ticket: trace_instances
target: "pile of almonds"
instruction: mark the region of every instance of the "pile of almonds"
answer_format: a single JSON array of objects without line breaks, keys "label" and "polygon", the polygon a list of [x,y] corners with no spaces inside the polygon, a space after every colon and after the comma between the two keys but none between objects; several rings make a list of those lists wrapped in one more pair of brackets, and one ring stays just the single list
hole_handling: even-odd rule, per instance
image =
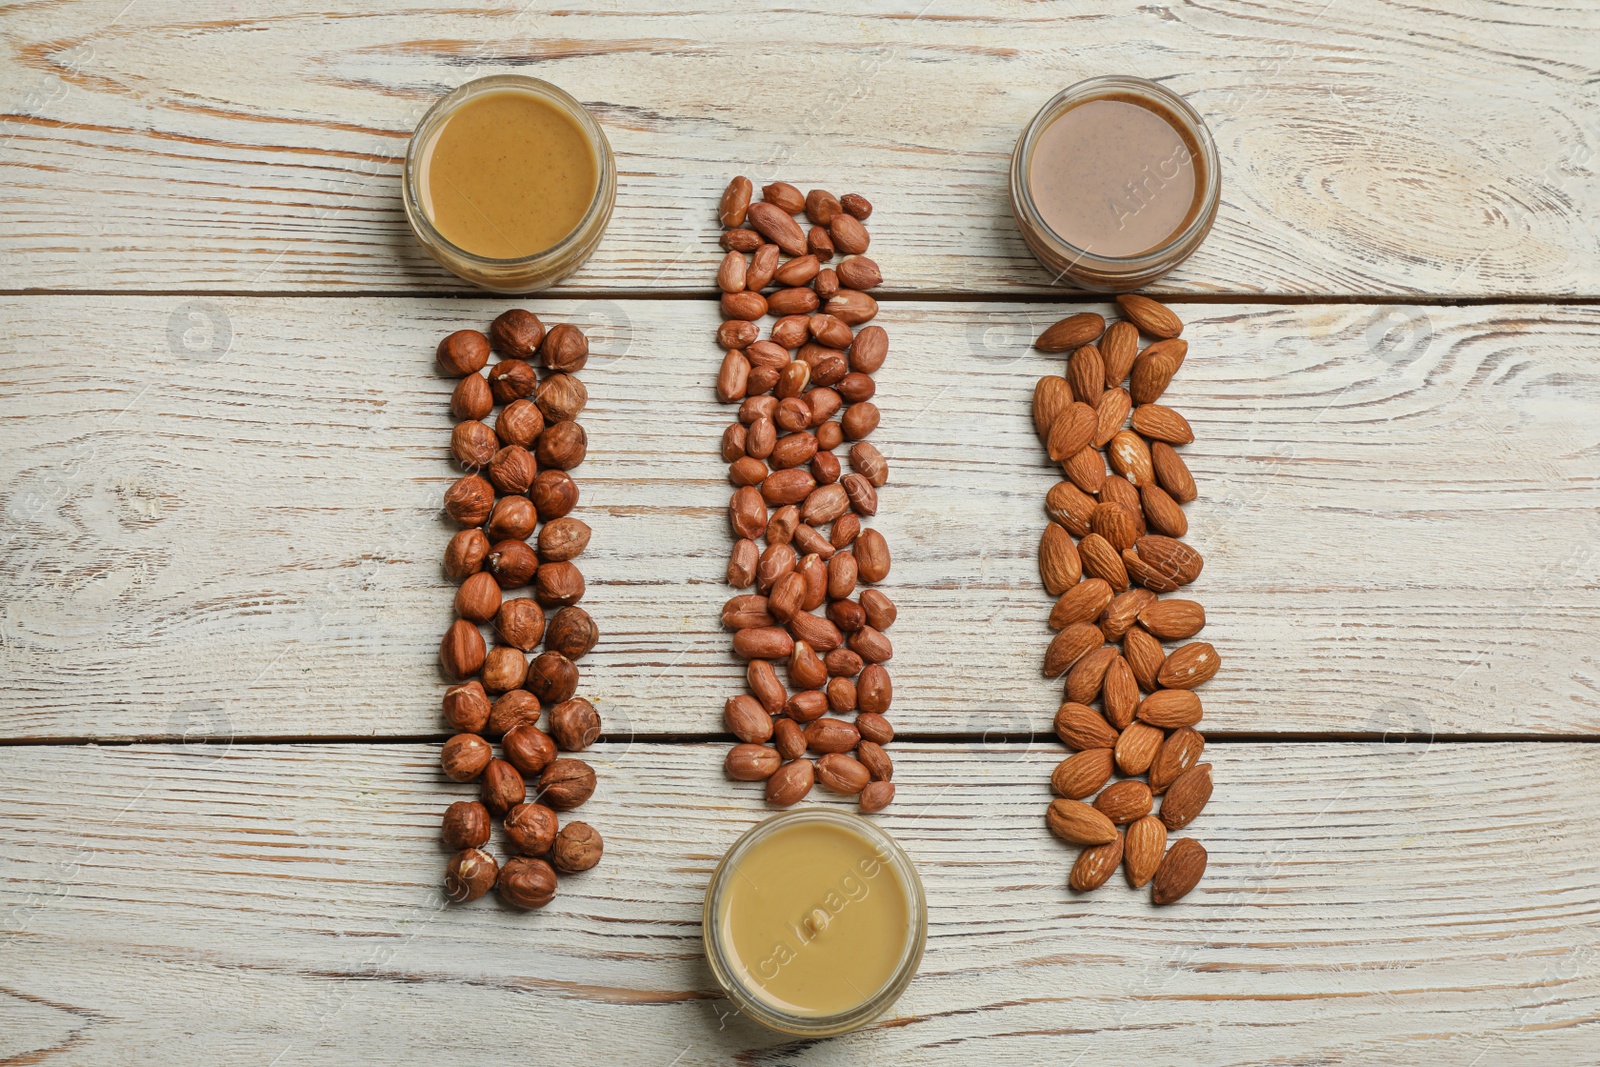
[{"label": "pile of almonds", "polygon": [[[1186,418],[1158,401],[1184,360],[1183,324],[1169,308],[1144,296],[1117,297],[1124,319],[1108,325],[1097,313],[1079,313],[1050,326],[1034,344],[1043,352],[1070,352],[1065,377],[1045,376],[1035,386],[1032,418],[1052,460],[1067,474],[1046,496],[1047,525],[1039,547],[1039,570],[1047,591],[1058,598],[1048,620],[1057,633],[1045,653],[1045,675],[1066,677],[1065,700],[1055,716],[1055,732],[1073,753],[1051,775],[1057,798],[1046,813],[1049,829],[1082,849],[1069,878],[1071,889],[1096,890],[1121,863],[1132,887],[1151,883],[1156,905],[1174,902],[1192,890],[1204,872],[1208,853],[1191,837],[1168,844],[1168,835],[1190,824],[1212,795],[1211,765],[1198,762],[1205,740],[1196,729],[1203,711],[1195,689],[1216,674],[1220,661],[1212,644],[1190,640],[1205,626],[1205,609],[1193,600],[1168,597],[1199,577],[1202,556],[1182,540],[1188,523],[1181,505],[1196,499],[1196,485],[1176,448],[1195,439]],[[1140,351],[1140,333],[1156,339]],[[1163,642],[1185,642],[1168,651]]]},{"label": "pile of almonds", "polygon": [[[479,782],[479,800],[452,803],[443,818],[442,842],[455,853],[448,862],[445,891],[455,903],[476,900],[494,887],[502,900],[521,909],[548,905],[557,887],[557,872],[585,871],[599,863],[603,845],[599,832],[581,821],[559,824],[557,813],[581,806],[595,790],[595,774],[589,763],[557,753],[583,751],[600,735],[600,719],[592,703],[576,695],[579,678],[576,662],[593,648],[599,635],[590,615],[578,606],[585,580],[573,561],[588,546],[591,530],[571,514],[580,493],[569,473],[586,457],[587,435],[576,419],[588,400],[577,374],[588,358],[588,339],[571,324],[546,328],[534,314],[515,308],[495,318],[488,335],[471,329],[451,333],[437,346],[437,362],[444,373],[460,379],[450,400],[452,456],[465,472],[445,493],[444,510],[460,527],[445,552],[444,571],[459,584],[454,603],[457,618],[440,642],[439,659],[446,674],[458,682],[443,695],[444,718],[455,734],[442,746],[441,768],[453,782]],[[500,865],[488,851],[492,816],[498,817],[514,857]],[[487,647],[483,627],[491,625],[496,644]],[[539,725],[548,705],[548,730]]]},{"label": "pile of almonds", "polygon": [[[748,694],[735,695],[724,706],[725,727],[739,740],[724,760],[727,775],[741,781],[766,781],[765,800],[777,806],[794,805],[818,782],[836,793],[858,796],[862,812],[880,811],[893,800],[892,763],[883,746],[892,739],[888,636],[897,609],[887,596],[873,587],[890,573],[890,555],[884,536],[861,522],[876,513],[888,466],[878,449],[866,440],[880,422],[872,375],[884,363],[889,341],[882,327],[867,324],[878,311],[869,291],[882,282],[878,266],[866,255],[871,204],[855,193],[839,197],[778,182],[765,186],[760,201],[752,202],[752,183],[735,177],[720,199],[721,245],[727,251],[717,275],[723,319],[716,336],[725,353],[715,387],[720,402],[738,405],[738,418],[723,433],[721,452],[735,487],[729,513],[736,540],[726,577],[740,591],[722,609],[736,654],[747,661]],[[848,439],[850,473],[843,473],[834,450]],[[774,319],[764,340],[758,323],[769,313]],[[774,664],[786,663],[787,689]],[[802,212],[811,225],[808,232],[794,218]]]}]

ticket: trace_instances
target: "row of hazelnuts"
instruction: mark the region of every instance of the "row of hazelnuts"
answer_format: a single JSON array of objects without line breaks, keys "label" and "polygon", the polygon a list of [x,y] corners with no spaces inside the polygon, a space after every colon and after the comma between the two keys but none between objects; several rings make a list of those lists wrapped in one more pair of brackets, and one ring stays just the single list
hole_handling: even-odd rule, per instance
[{"label": "row of hazelnuts", "polygon": [[[600,716],[590,701],[578,696],[577,663],[598,641],[598,628],[581,606],[586,584],[575,560],[590,543],[589,525],[572,516],[580,491],[569,473],[587,456],[587,434],[576,420],[588,399],[578,374],[588,358],[588,340],[578,328],[564,324],[547,329],[534,313],[514,308],[497,317],[488,332],[457,330],[439,344],[436,355],[441,371],[459,379],[450,400],[452,456],[465,472],[445,493],[444,510],[460,527],[445,550],[444,573],[457,583],[454,621],[440,644],[440,666],[454,682],[443,698],[444,719],[455,732],[441,750],[441,768],[452,781],[478,783],[479,798],[451,803],[443,818],[441,841],[452,853],[446,869],[445,892],[454,903],[478,899],[493,889],[504,903],[526,909],[545,907],[556,893],[558,875],[592,869],[602,857],[603,841],[595,827],[558,816],[587,802],[597,785],[594,770],[585,760],[559,753],[584,751],[601,735]],[[486,848],[497,816],[513,856],[500,864]],[[489,648],[481,628],[490,624],[498,643]],[[527,586],[531,595],[505,597]]]}]

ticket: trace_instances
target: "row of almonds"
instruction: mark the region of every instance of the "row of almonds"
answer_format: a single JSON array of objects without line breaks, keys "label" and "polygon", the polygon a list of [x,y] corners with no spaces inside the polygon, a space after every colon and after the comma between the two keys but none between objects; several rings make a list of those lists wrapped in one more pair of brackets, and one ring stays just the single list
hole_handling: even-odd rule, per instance
[{"label": "row of almonds", "polygon": [[[867,440],[880,421],[872,375],[885,361],[889,340],[882,327],[867,324],[879,310],[869,291],[882,282],[878,266],[868,256],[870,203],[860,197],[772,182],[754,202],[752,182],[741,176],[729,183],[719,207],[724,255],[717,276],[723,321],[716,336],[725,353],[715,384],[719,401],[738,408],[720,443],[735,488],[728,513],[736,540],[726,578],[739,592],[725,604],[722,615],[736,654],[747,661],[748,692],[726,700],[723,722],[738,741],[725,756],[725,771],[734,780],[765,782],[765,800],[778,807],[796,804],[817,784],[857,799],[862,812],[881,811],[894,797],[892,762],[884,747],[894,734],[887,716],[893,692],[887,668],[896,606],[876,587],[890,571],[890,552],[882,534],[862,522],[875,514],[888,471],[882,453]],[[847,473],[834,451],[849,440]],[[764,338],[760,322],[773,318]]]},{"label": "row of almonds", "polygon": [[[465,473],[445,492],[444,511],[461,527],[446,547],[444,573],[459,584],[454,600],[456,618],[439,645],[442,670],[455,682],[443,697],[443,715],[453,734],[441,749],[441,768],[452,781],[478,784],[478,799],[451,803],[443,818],[442,841],[453,854],[446,865],[446,894],[454,902],[477,900],[493,888],[502,901],[519,908],[543,908],[555,895],[559,875],[590,869],[600,860],[604,842],[593,826],[557,815],[582,805],[595,791],[596,775],[587,761],[560,753],[586,750],[600,735],[600,717],[591,702],[578,696],[578,660],[594,648],[599,632],[580,602],[586,587],[574,561],[589,544],[591,528],[570,514],[579,500],[578,486],[569,473],[587,454],[587,435],[576,419],[587,403],[587,391],[577,375],[588,359],[588,339],[573,325],[549,328],[528,310],[512,309],[495,319],[489,331],[459,330],[442,339],[435,355],[443,373],[459,379],[450,400],[452,457]],[[486,850],[497,817],[512,856],[502,863]],[[484,627],[490,627],[497,643],[486,645]]]},{"label": "row of almonds", "polygon": [[[1189,529],[1183,505],[1197,498],[1196,485],[1177,448],[1195,440],[1184,416],[1159,401],[1187,355],[1182,323],[1171,309],[1144,296],[1118,297],[1123,319],[1109,324],[1099,314],[1080,312],[1049,327],[1035,343],[1042,352],[1070,352],[1064,374],[1040,378],[1033,399],[1034,424],[1051,458],[1067,476],[1045,498],[1049,519],[1039,547],[1039,569],[1046,591],[1058,598],[1048,619],[1056,633],[1045,654],[1044,673],[1065,678],[1065,700],[1055,715],[1055,733],[1073,753],[1051,775],[1056,798],[1047,809],[1047,825],[1059,837],[1082,848],[1069,877],[1070,888],[1085,892],[1102,886],[1120,864],[1133,888],[1151,884],[1155,904],[1173,903],[1193,889],[1206,869],[1207,852],[1194,838],[1168,839],[1195,819],[1212,794],[1211,765],[1198,762],[1206,742],[1196,729],[1203,709],[1195,689],[1215,675],[1220,659],[1211,644],[1193,639],[1206,623],[1200,603],[1172,595],[1199,577],[1204,559],[1182,539]],[[1141,334],[1154,340],[1141,349]]]}]

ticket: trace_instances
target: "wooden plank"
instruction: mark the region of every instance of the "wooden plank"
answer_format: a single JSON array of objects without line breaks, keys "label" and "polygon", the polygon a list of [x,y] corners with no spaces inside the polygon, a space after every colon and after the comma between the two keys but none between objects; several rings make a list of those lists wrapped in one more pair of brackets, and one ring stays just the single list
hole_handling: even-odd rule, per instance
[{"label": "wooden plank", "polygon": [[[224,299],[199,307],[180,297],[27,297],[0,303],[14,336],[0,385],[0,455],[5,455],[0,730],[8,738],[415,736],[439,730],[434,644],[449,620],[451,590],[436,562],[451,531],[437,505],[449,480],[447,382],[431,368],[434,340],[450,329],[487,322],[504,303],[445,299]],[[1597,454],[1600,444],[1600,309],[1538,306],[1444,308],[1195,304],[1183,308],[1193,348],[1168,399],[1192,418],[1200,439],[1186,450],[1203,495],[1191,508],[1191,539],[1209,560],[1192,593],[1206,604],[1225,670],[1207,689],[1207,725],[1220,732],[1594,734],[1600,727],[1593,638],[1600,615]],[[877,399],[892,477],[876,520],[894,550],[896,717],[907,735],[1024,736],[1047,727],[1060,690],[1039,675],[1049,604],[1033,562],[1045,492],[1056,479],[1031,428],[1028,399],[1036,376],[1062,368],[1028,343],[1058,310],[1025,305],[894,302],[880,316],[894,340]],[[720,730],[720,706],[743,676],[720,627],[729,486],[715,444],[729,413],[714,402],[713,301],[535,303],[546,318],[598,325],[588,380],[590,457],[578,473],[595,539],[582,562],[603,641],[583,670],[616,735],[705,735]],[[226,318],[227,352],[205,348],[207,312]]]},{"label": "wooden plank", "polygon": [[522,3],[469,10],[404,0],[358,12],[302,2],[273,4],[271,16],[217,17],[188,5],[144,2],[11,5],[3,14],[0,147],[10,178],[0,217],[6,288],[298,291],[464,289],[417,250],[405,227],[398,196],[399,161],[410,131],[431,101],[472,76],[527,72],[564,85],[596,112],[620,158],[621,196],[611,231],[593,262],[570,282],[571,289],[705,290],[714,260],[713,202],[733,172],[863,192],[877,204],[874,254],[900,292],[1049,292],[1050,277],[1030,258],[1011,221],[1004,175],[1020,128],[1059,89],[1088,76],[1124,72],[1164,80],[1208,117],[1224,163],[1224,202],[1208,245],[1161,287],[1178,292],[1522,294],[1600,294],[1600,184],[1594,180],[1600,128],[1592,44],[1600,12],[1576,0],[1529,7],[1500,0],[1417,8],[1378,0],[1273,7],[1241,2],[1153,7],[1131,0],[1084,9],[1065,3],[929,4],[919,11],[885,0],[784,10],[699,10],[663,19],[651,4],[552,10]]},{"label": "wooden plank", "polygon": [[598,752],[602,789],[581,814],[607,837],[606,862],[567,881],[549,909],[529,916],[496,904],[440,907],[436,819],[445,802],[467,791],[437,775],[431,746],[237,746],[218,759],[214,748],[4,748],[0,758],[9,788],[0,798],[0,970],[0,1058],[11,1062],[328,1063],[459,1052],[465,1028],[488,1048],[536,1047],[540,1062],[569,1062],[666,1063],[970,1062],[973,1048],[994,1064],[1034,1064],[1082,1052],[1104,1062],[1576,1064],[1590,1058],[1600,1006],[1600,896],[1587,843],[1600,806],[1572,784],[1600,771],[1600,748],[1581,744],[1440,744],[1399,756],[1378,744],[1212,745],[1218,791],[1192,830],[1211,852],[1208,876],[1187,900],[1163,910],[1117,881],[1088,896],[1063,886],[1073,851],[1048,836],[1040,819],[1058,746],[895,745],[900,799],[881,819],[915,859],[927,888],[932,933],[920,973],[889,1018],[862,1032],[818,1045],[785,1044],[729,1013],[700,956],[699,903],[717,856],[764,813],[750,786],[721,780],[719,745],[637,745]]}]

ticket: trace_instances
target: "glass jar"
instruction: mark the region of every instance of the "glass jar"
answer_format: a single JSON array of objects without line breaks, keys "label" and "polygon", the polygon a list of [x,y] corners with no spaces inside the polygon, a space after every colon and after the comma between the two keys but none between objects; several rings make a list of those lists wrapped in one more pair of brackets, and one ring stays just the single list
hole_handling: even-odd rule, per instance
[{"label": "glass jar", "polygon": [[[888,834],[865,818],[833,809],[816,807],[782,812],[752,827],[733,844],[712,875],[704,901],[703,936],[706,955],[716,981],[743,1014],[776,1032],[821,1038],[855,1029],[882,1015],[904,991],[919,966],[926,939],[927,915],[922,885],[909,859]],[[797,956],[810,952],[817,956],[805,961],[836,980],[826,983],[828,1003],[810,1006],[779,998],[775,992],[782,967],[802,965]],[[860,841],[826,857],[803,853],[803,841],[792,832],[809,830],[825,839],[829,830]],[[867,954],[870,966],[854,971],[858,979],[868,970],[880,976],[861,989],[840,961],[853,954]],[[781,937],[764,938],[768,918],[784,923]],[[750,923],[752,909],[760,909],[761,933],[736,928]],[[835,940],[822,944],[829,922],[838,923]],[[741,959],[740,941],[760,947]],[[763,874],[778,876],[769,882],[756,882]],[[869,931],[877,941],[859,936]],[[782,991],[794,999],[793,987]],[[857,916],[843,917],[853,907]]]},{"label": "glass jar", "polygon": [[[467,82],[436,102],[422,118],[409,141],[403,172],[403,201],[407,221],[420,244],[436,262],[458,276],[491,291],[512,294],[528,293],[551,286],[573,273],[589,258],[602,237],[614,207],[616,188],[616,167],[611,147],[600,126],[578,101],[558,87],[536,78],[517,75],[498,75]],[[464,104],[486,94],[510,91],[531,94],[570,118],[594,153],[597,179],[591,204],[570,232],[549,246],[525,256],[506,259],[489,258],[460,248],[442,235],[427,214],[421,183],[432,149],[448,121]]]},{"label": "glass jar", "polygon": [[[1058,283],[1063,277],[1085,289],[1101,292],[1120,292],[1136,289],[1168,273],[1191,254],[1210,232],[1220,197],[1220,177],[1216,147],[1203,119],[1182,97],[1153,82],[1136,77],[1108,76],[1081,81],[1056,95],[1036,115],[1020,135],[1012,157],[1009,186],[1014,215],[1025,242]],[[1183,143],[1179,166],[1193,165],[1194,197],[1186,215],[1167,237],[1153,246],[1129,255],[1106,255],[1072,244],[1046,222],[1030,178],[1035,150],[1044,131],[1067,111],[1085,103],[1102,100],[1121,101],[1153,113],[1170,126]],[[1162,181],[1161,175],[1146,173],[1140,185]]]}]

